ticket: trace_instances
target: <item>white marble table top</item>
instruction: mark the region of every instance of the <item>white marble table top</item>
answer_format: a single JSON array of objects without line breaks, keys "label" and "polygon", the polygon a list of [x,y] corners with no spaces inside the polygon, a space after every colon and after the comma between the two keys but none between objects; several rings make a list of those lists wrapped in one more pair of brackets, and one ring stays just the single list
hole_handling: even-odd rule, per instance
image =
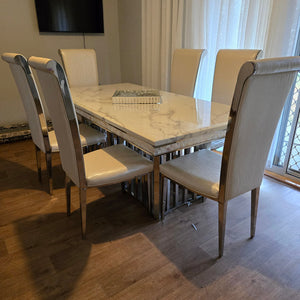
[{"label": "white marble table top", "polygon": [[141,89],[145,87],[132,84],[122,84],[118,84],[82,87],[71,87],[71,93],[76,109],[77,113],[106,129],[124,138],[152,155],[160,155],[165,153],[211,141],[211,140],[224,137],[227,125],[230,107],[224,104],[214,103],[193,98],[162,91],[161,92],[162,104],[112,104],[112,97],[116,89]]}]

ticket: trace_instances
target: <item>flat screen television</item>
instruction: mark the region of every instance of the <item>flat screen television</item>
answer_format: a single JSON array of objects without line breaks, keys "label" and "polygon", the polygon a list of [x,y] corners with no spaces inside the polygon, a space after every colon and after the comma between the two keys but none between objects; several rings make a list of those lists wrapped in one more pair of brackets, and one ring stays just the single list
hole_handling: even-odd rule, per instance
[{"label": "flat screen television", "polygon": [[37,15],[39,30],[41,32],[58,32],[81,33],[104,33],[103,14],[103,7],[102,0],[35,0],[36,11]]}]

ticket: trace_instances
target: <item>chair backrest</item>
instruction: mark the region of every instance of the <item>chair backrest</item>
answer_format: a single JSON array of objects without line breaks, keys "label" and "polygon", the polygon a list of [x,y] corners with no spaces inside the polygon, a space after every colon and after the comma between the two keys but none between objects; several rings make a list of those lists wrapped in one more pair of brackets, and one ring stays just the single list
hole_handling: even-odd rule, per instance
[{"label": "chair backrest", "polygon": [[262,179],[267,158],[272,139],[285,102],[300,68],[300,57],[287,57],[289,58],[266,59],[248,62],[244,64],[240,70],[231,108],[223,154],[220,182],[220,193],[224,193],[225,199],[230,199],[260,186]]},{"label": "chair backrest", "polygon": [[33,142],[44,152],[47,152],[51,150],[49,142],[47,126],[46,120],[43,108],[40,97],[33,75],[26,59],[23,55],[15,53],[2,53],[2,59],[8,63],[17,86],[19,93],[21,97],[26,114]]},{"label": "chair backrest", "polygon": [[219,50],[217,55],[216,60],[214,75],[212,93],[212,97],[211,101],[226,104],[231,105],[236,84],[238,75],[241,67],[246,61],[258,59],[261,56],[262,52],[261,50],[243,49],[223,49]]},{"label": "chair backrest", "polygon": [[202,49],[177,49],[174,51],[171,70],[170,91],[179,94],[193,97],[196,80],[201,59],[204,54],[206,50]]},{"label": "chair backrest", "polygon": [[64,68],[67,75],[68,81],[70,86],[82,86],[99,85],[97,61],[95,49],[59,49],[58,52],[61,57]]},{"label": "chair backrest", "polygon": [[38,78],[44,95],[44,99],[50,114],[57,139],[58,145],[60,150],[60,154],[62,166],[65,172],[76,185],[82,187],[86,185],[84,167],[83,156],[80,137],[77,117],[70,93],[68,83],[63,69],[60,64],[53,60],[39,57],[30,57],[28,61],[31,67],[36,70],[36,74]]}]

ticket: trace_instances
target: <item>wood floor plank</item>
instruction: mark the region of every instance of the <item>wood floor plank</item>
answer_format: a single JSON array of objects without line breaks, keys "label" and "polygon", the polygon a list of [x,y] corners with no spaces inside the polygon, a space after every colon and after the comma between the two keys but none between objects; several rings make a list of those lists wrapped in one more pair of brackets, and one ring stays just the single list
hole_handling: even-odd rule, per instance
[{"label": "wood floor plank", "polygon": [[110,298],[113,299],[142,299],[140,298],[149,299],[159,299],[164,297],[164,296],[183,283],[185,279],[180,272],[172,263],[168,263],[168,264],[158,269],[145,278],[138,281],[121,292]]},{"label": "wood floor plank", "polygon": [[230,201],[228,207],[224,257],[218,260],[218,214],[217,203],[208,199],[204,203],[194,202],[189,206],[183,206],[169,213],[163,222],[156,221],[147,213],[147,209],[130,195],[122,192],[120,185],[87,189],[87,240],[81,240],[78,188],[72,185],[72,214],[67,218],[64,185],[64,173],[60,165],[59,154],[53,155],[53,167],[54,191],[52,196],[48,195],[44,157],[42,163],[42,184],[38,181],[32,140],[0,145],[0,299],[160,299],[300,299],[300,191],[266,177],[262,184],[259,203],[256,236],[250,240],[250,194],[246,193]]},{"label": "wood floor plank", "polygon": [[0,240],[0,257],[6,256],[8,253],[5,243],[1,238]]}]

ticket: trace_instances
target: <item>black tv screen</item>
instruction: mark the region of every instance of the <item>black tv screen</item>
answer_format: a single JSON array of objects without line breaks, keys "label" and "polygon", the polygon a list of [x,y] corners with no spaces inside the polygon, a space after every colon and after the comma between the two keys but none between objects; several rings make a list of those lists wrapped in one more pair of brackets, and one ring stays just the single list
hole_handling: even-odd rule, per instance
[{"label": "black tv screen", "polygon": [[62,32],[85,33],[104,33],[103,16],[103,7],[102,0],[35,0],[36,11],[37,15],[39,30],[41,32]]}]

